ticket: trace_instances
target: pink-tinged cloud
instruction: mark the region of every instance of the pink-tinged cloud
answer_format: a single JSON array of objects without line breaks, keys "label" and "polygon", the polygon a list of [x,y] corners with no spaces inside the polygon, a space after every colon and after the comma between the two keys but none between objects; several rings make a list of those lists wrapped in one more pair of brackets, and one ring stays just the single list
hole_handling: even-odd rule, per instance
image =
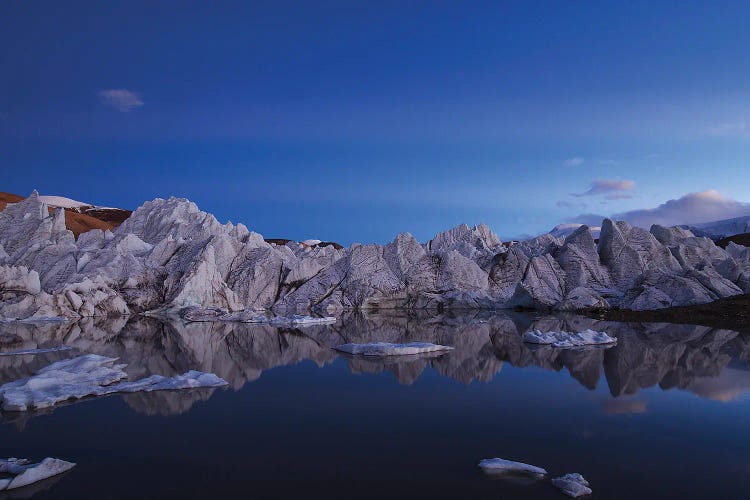
[{"label": "pink-tinged cloud", "polygon": [[[633,225],[648,228],[653,224],[668,226],[687,224],[697,224],[750,215],[750,203],[742,202],[729,198],[714,190],[701,191],[703,192],[689,193],[679,198],[670,200],[654,208],[646,209],[640,209],[614,214],[609,217],[615,220],[623,220]],[[569,221],[596,225],[600,224],[603,217],[597,214],[582,214],[569,220]]]},{"label": "pink-tinged cloud", "polygon": [[586,196],[605,195],[614,193],[632,191],[635,187],[635,182],[631,180],[605,179],[599,179],[592,182],[588,189],[582,193],[574,195],[577,196]]}]

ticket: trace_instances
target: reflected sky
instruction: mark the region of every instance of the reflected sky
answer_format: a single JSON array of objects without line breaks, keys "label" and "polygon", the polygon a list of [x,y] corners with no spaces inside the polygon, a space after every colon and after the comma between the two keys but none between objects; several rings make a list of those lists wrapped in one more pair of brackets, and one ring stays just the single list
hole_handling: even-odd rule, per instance
[{"label": "reflected sky", "polygon": [[[351,315],[331,325],[286,330],[263,325],[204,323],[163,323],[147,317],[50,325],[2,324],[2,351],[65,344],[75,351],[0,358],[0,383],[26,376],[55,360],[85,352],[121,357],[132,380],[151,374],[176,375],[192,368],[215,373],[229,381],[228,389],[162,392],[108,397],[61,406],[41,414],[3,414],[0,429],[0,455],[29,457],[58,456],[81,464],[53,487],[38,493],[39,498],[122,498],[142,494],[142,484],[148,484],[148,497],[242,496],[252,491],[255,497],[324,496],[329,498],[392,497],[562,498],[547,482],[523,484],[485,478],[475,465],[480,459],[498,456],[543,466],[553,474],[581,472],[591,481],[597,498],[658,498],[679,493],[694,498],[738,497],[748,485],[750,460],[745,457],[750,440],[746,427],[750,381],[750,336],[701,326],[602,322],[577,316],[542,317],[505,313],[460,315]],[[533,329],[601,329],[618,338],[618,345],[609,349],[563,350],[525,346],[521,334]],[[419,340],[456,346],[456,350],[440,355],[374,359],[339,355],[330,347],[346,342]]]}]

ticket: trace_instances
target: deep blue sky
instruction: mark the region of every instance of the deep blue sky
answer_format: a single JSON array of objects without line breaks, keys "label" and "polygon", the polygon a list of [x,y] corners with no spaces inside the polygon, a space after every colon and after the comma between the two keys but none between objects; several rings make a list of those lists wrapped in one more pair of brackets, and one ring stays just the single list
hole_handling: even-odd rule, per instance
[{"label": "deep blue sky", "polygon": [[242,222],[268,237],[313,238],[342,241],[385,242],[401,231],[409,231],[422,240],[458,223],[487,223],[502,237],[539,233],[580,213],[611,214],[655,206],[688,193],[714,189],[735,209],[750,198],[750,4],[746,2],[294,2],[4,2],[0,3],[0,191],[62,195],[98,204],[135,208],[148,198],[186,196],[224,221]]}]

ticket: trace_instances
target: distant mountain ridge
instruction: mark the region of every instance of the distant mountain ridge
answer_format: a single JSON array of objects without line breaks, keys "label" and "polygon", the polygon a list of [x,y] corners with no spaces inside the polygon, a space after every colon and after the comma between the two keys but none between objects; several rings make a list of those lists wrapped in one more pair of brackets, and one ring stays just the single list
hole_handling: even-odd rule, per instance
[{"label": "distant mountain ridge", "polygon": [[745,216],[704,223],[683,225],[677,226],[691,231],[697,236],[701,236],[708,237],[715,240],[746,233],[750,233],[750,215]]}]

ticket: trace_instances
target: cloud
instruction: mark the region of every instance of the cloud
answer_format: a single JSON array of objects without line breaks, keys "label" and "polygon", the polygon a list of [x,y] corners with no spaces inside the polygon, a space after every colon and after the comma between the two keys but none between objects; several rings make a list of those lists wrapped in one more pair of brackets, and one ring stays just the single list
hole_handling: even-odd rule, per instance
[{"label": "cloud", "polygon": [[750,127],[747,122],[743,121],[739,122],[723,123],[709,129],[708,134],[715,137],[750,137]]},{"label": "cloud", "polygon": [[[672,199],[654,208],[646,209],[639,209],[615,214],[610,217],[615,220],[623,220],[633,225],[648,228],[653,224],[659,224],[665,226],[671,226],[683,224],[694,224],[750,215],[750,204],[731,199],[714,190],[701,191],[703,192],[690,193],[676,199]],[[603,217],[595,214],[582,214],[567,221],[592,225],[599,225]]]},{"label": "cloud", "polygon": [[615,166],[620,164],[620,161],[612,159],[608,159],[604,158],[606,159],[599,159],[598,162],[600,165]]},{"label": "cloud", "polygon": [[140,95],[134,92],[124,89],[109,89],[99,91],[98,96],[103,103],[116,109],[122,112],[128,112],[134,109],[145,105]]},{"label": "cloud", "polygon": [[581,210],[587,208],[587,203],[569,201],[567,200],[561,200],[556,202],[556,206],[559,208],[570,209],[577,209]]},{"label": "cloud", "polygon": [[615,194],[610,194],[606,196],[605,197],[606,200],[615,200],[628,199],[632,199],[633,195],[632,194],[622,193],[613,193]]},{"label": "cloud", "polygon": [[599,214],[589,213],[584,213],[566,220],[565,222],[570,223],[578,223],[586,225],[590,227],[594,227],[601,226],[602,221],[607,217]]},{"label": "cloud", "polygon": [[572,158],[566,159],[563,163],[564,166],[578,166],[583,164],[585,160],[584,158],[580,157],[574,157]]},{"label": "cloud", "polygon": [[588,189],[582,193],[574,195],[576,196],[589,196],[607,194],[633,190],[635,186],[635,181],[630,180],[604,179],[600,179],[592,182]]}]

